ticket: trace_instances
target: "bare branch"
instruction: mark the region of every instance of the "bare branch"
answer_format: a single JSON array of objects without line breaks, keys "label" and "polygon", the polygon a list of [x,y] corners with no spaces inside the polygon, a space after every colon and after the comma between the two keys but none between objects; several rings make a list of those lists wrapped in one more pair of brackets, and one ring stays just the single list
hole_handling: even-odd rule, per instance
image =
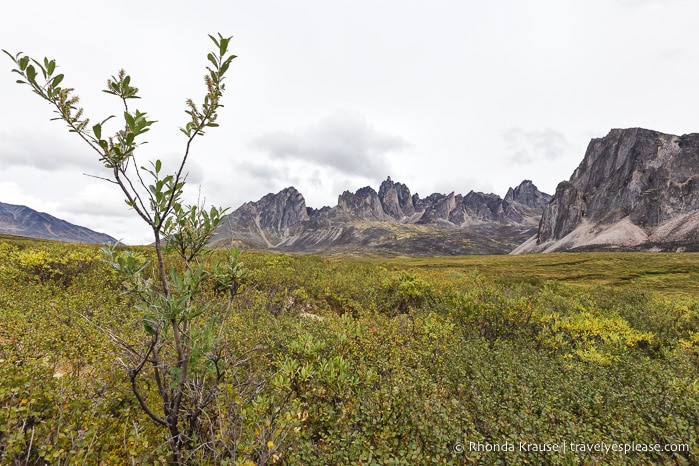
[{"label": "bare branch", "polygon": [[110,183],[118,185],[119,184],[115,181],[111,179],[95,175],[84,173],[82,174],[85,176],[86,176],[98,179],[109,182]]}]

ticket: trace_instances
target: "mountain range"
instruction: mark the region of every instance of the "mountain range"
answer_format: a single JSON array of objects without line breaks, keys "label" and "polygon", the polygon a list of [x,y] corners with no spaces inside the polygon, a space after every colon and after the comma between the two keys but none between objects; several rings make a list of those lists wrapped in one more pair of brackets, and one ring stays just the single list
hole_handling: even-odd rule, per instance
[{"label": "mountain range", "polygon": [[117,240],[106,234],[96,232],[84,227],[75,225],[45,213],[36,211],[26,206],[0,203],[0,233],[14,235],[77,243],[93,243],[100,244],[117,242]]},{"label": "mountain range", "polygon": [[340,195],[336,206],[317,209],[306,207],[304,196],[293,187],[289,187],[275,194],[269,194],[257,201],[246,203],[228,216],[213,239],[214,245],[224,245],[232,242],[250,248],[310,253],[335,251],[392,254],[437,255],[494,254],[507,253],[535,233],[541,215],[552,196],[539,191],[531,181],[525,180],[519,186],[510,189],[504,199],[494,194],[486,194],[472,191],[465,195],[435,193],[424,198],[412,193],[405,184],[394,182],[389,176],[377,190],[367,186],[354,192],[346,191]]},{"label": "mountain range", "polygon": [[[612,129],[608,135],[591,141],[581,162],[568,181],[561,182],[553,195],[542,193],[529,179],[510,189],[504,197],[471,191],[464,195],[435,193],[423,198],[411,192],[407,186],[388,177],[377,189],[367,187],[339,194],[336,206],[317,209],[306,206],[304,196],[293,187],[269,194],[254,202],[247,202],[226,217],[212,239],[212,246],[240,245],[247,248],[306,253],[326,252],[419,255],[446,255],[628,250],[633,251],[699,251],[699,134],[673,135],[640,128]],[[115,242],[113,238],[33,210],[27,207],[0,203],[0,233],[77,242]]]}]

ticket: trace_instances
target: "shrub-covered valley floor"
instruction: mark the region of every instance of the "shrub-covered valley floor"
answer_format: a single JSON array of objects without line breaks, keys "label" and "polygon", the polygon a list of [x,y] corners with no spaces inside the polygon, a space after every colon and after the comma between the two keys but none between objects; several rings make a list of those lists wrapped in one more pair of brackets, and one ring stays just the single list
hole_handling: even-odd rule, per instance
[{"label": "shrub-covered valley floor", "polygon": [[[226,324],[227,350],[240,356],[220,390],[222,423],[207,453],[194,451],[189,461],[197,465],[197,456],[215,459],[216,464],[364,465],[378,464],[699,464],[699,254],[586,253],[527,256],[482,256],[435,258],[406,258],[293,256],[245,251],[240,255],[251,275]],[[150,464],[168,461],[165,432],[144,415],[132,393],[111,334],[135,342],[145,334],[144,323],[98,248],[0,236],[0,464]],[[213,286],[203,291],[208,306],[226,305]],[[133,248],[136,254],[150,255],[148,248]]]}]

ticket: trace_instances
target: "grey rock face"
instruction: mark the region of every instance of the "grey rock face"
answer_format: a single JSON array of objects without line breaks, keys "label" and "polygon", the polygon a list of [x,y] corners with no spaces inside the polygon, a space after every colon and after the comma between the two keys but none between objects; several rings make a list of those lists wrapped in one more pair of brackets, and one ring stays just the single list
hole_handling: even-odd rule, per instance
[{"label": "grey rock face", "polygon": [[492,194],[487,194],[471,191],[465,196],[463,201],[464,209],[472,219],[483,221],[505,221],[507,218],[504,207],[504,201],[499,196]]},{"label": "grey rock face", "polygon": [[289,187],[275,194],[269,194],[265,196],[256,204],[255,208],[260,216],[260,226],[265,229],[271,229],[279,232],[284,229],[306,220],[309,218],[304,198],[294,187]]},{"label": "grey rock face", "polygon": [[425,207],[424,212],[417,223],[422,224],[427,224],[435,222],[439,220],[449,220],[450,216],[457,208],[456,197],[453,192],[447,195],[437,194],[430,195],[424,202]]},{"label": "grey rock face", "polygon": [[507,203],[511,203],[516,202],[532,208],[544,209],[548,204],[553,196],[540,192],[531,180],[524,180],[520,185],[515,188],[510,188],[507,193],[504,199]]},{"label": "grey rock face", "polygon": [[516,224],[531,224],[538,221],[544,206],[552,199],[550,195],[540,192],[531,181],[525,180],[515,188],[510,188],[504,200],[495,194],[488,194],[472,191],[462,198],[455,212],[451,212],[450,219],[453,223],[460,224],[488,223],[492,222]]},{"label": "grey rock face", "polygon": [[540,223],[538,235],[538,242],[545,241],[551,238],[562,238],[574,230],[581,221],[585,214],[586,205],[582,195],[572,183],[568,182],[563,182],[558,185],[553,199],[543,213]]},{"label": "grey rock face", "polygon": [[306,209],[309,219],[317,217],[327,213],[330,209],[331,208],[327,206],[323,206],[323,207],[319,209],[315,209],[311,207],[307,207]]},{"label": "grey rock face", "polygon": [[675,249],[679,247],[692,247],[699,223],[694,218],[699,206],[699,134],[677,136],[639,128],[626,129],[614,129],[605,137],[592,140],[581,163],[567,182],[560,183],[552,200],[543,212],[536,239],[517,252],[539,252],[560,250],[621,248],[626,249]]},{"label": "grey rock face", "polygon": [[25,206],[0,203],[0,233],[67,242],[101,244],[114,243],[118,241],[108,235],[96,232],[87,228],[75,225],[45,213],[39,212]]},{"label": "grey rock face", "polygon": [[397,220],[401,220],[407,217],[414,215],[416,211],[409,188],[404,184],[398,183],[394,183],[389,176],[381,185],[378,194],[383,209],[386,214]]},{"label": "grey rock face", "polygon": [[372,188],[367,186],[360,189],[353,194],[349,191],[345,191],[342,195],[339,196],[337,208],[341,211],[359,219],[369,219],[384,220],[386,216],[377,192]]},{"label": "grey rock face", "polygon": [[227,238],[236,238],[255,247],[267,248],[275,246],[287,236],[291,228],[309,219],[309,214],[303,196],[293,187],[289,187],[275,194],[269,193],[256,202],[247,202],[225,218],[213,238],[213,242],[222,242]]}]

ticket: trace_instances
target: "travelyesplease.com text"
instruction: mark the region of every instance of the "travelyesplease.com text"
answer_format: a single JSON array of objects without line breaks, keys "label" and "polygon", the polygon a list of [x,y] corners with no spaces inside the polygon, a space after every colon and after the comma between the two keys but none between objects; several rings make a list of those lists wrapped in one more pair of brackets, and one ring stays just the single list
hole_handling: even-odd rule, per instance
[{"label": "travelyesplease.com text", "polygon": [[592,452],[601,453],[622,453],[626,454],[635,453],[662,452],[689,452],[689,444],[653,444],[630,442],[632,443],[598,442],[591,443],[585,442],[570,442],[564,441],[559,443],[513,442],[506,441],[502,443],[469,442],[465,443],[456,443],[453,448],[456,453],[492,452],[544,452],[565,454],[569,452],[583,454]]}]

